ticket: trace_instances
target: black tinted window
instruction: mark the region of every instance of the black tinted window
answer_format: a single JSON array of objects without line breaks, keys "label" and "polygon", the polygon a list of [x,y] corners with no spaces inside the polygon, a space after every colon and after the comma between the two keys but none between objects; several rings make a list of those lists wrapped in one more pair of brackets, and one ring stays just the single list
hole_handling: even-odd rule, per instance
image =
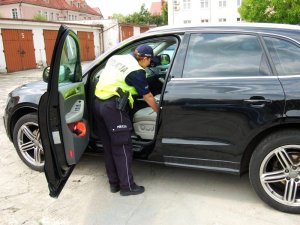
[{"label": "black tinted window", "polygon": [[267,47],[271,55],[273,61],[275,65],[277,71],[279,75],[295,75],[300,74],[300,48],[296,45],[288,41],[276,38],[266,37],[264,37]]},{"label": "black tinted window", "polygon": [[186,59],[184,69],[183,77],[213,77],[236,76],[252,76],[269,75],[269,70],[264,52],[263,51],[256,36],[250,35],[228,34],[193,34],[191,36]]}]

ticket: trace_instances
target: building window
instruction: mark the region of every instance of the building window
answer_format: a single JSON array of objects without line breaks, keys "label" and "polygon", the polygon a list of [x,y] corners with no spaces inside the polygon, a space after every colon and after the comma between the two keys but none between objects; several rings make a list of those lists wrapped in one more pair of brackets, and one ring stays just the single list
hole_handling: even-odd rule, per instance
[{"label": "building window", "polygon": [[207,19],[201,19],[201,23],[208,23],[210,21]]},{"label": "building window", "polygon": [[71,19],[72,21],[72,19],[71,15],[68,15],[69,22]]},{"label": "building window", "polygon": [[191,0],[183,0],[183,9],[185,9],[186,10],[191,8]]},{"label": "building window", "polygon": [[48,19],[48,13],[46,12],[44,12],[44,16],[46,19],[47,21]]},{"label": "building window", "polygon": [[184,20],[183,23],[186,24],[190,24],[191,22],[191,20]]},{"label": "building window", "polygon": [[237,22],[241,22],[241,18],[237,18]]},{"label": "building window", "polygon": [[78,1],[77,5],[78,9],[80,7],[80,3]]},{"label": "building window", "polygon": [[54,19],[54,13],[51,13],[50,16],[50,20],[53,21]]},{"label": "building window", "polygon": [[217,21],[222,22],[226,22],[226,18],[219,18],[219,20]]},{"label": "building window", "polygon": [[241,5],[241,0],[237,0],[237,6],[240,7]]},{"label": "building window", "polygon": [[226,0],[219,0],[219,7],[221,8],[225,8],[226,6]]},{"label": "building window", "polygon": [[18,13],[16,8],[15,8],[13,9],[12,10],[12,18],[14,19],[18,19]]},{"label": "building window", "polygon": [[208,0],[200,0],[200,8],[208,8]]},{"label": "building window", "polygon": [[56,20],[59,21],[59,14],[57,12],[56,16]]}]

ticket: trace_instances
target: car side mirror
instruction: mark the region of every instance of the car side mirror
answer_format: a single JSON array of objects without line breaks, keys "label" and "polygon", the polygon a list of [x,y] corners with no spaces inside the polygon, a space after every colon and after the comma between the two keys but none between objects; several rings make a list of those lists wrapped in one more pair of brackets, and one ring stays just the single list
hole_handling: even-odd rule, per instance
[{"label": "car side mirror", "polygon": [[159,55],[160,57],[160,64],[162,65],[166,65],[170,64],[170,60],[171,62],[170,57],[168,54],[163,54]]},{"label": "car side mirror", "polygon": [[48,83],[50,68],[50,66],[48,66],[44,69],[43,74],[43,81],[47,83]]}]

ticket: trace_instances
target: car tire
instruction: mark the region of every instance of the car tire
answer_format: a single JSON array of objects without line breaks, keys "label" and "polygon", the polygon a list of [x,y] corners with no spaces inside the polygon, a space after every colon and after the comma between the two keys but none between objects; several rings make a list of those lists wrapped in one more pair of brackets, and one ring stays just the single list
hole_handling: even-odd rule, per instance
[{"label": "car tire", "polygon": [[44,169],[44,152],[41,143],[40,134],[38,124],[38,118],[37,113],[31,113],[23,116],[19,119],[15,125],[13,133],[13,142],[17,152],[22,161],[29,167],[34,170],[42,172]]},{"label": "car tire", "polygon": [[250,181],[258,196],[265,202],[276,209],[284,212],[298,214],[300,213],[300,136],[300,130],[283,130],[270,135],[258,144],[251,158],[249,171]]}]

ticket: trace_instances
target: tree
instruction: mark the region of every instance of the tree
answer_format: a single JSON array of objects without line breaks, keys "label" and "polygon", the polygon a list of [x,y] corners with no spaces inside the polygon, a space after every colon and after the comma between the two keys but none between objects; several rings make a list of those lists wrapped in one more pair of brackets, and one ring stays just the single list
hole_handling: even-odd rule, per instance
[{"label": "tree", "polygon": [[250,22],[262,22],[277,23],[296,24],[300,23],[300,0],[263,0],[265,1],[257,0],[243,0],[241,7],[239,8],[239,12],[241,16],[242,20]]},{"label": "tree", "polygon": [[45,21],[48,19],[46,17],[39,13],[38,13],[33,16],[33,20],[41,21]]},{"label": "tree", "polygon": [[117,20],[122,23],[126,22],[126,16],[125,16],[121,14],[116,14],[116,13],[112,15],[112,18]]},{"label": "tree", "polygon": [[163,6],[162,11],[162,21],[164,25],[167,25],[168,23],[168,5],[166,2]]},{"label": "tree", "polygon": [[147,8],[146,9],[145,4],[142,4],[142,5],[139,12],[134,12],[134,13],[127,16],[123,16],[122,14],[113,14],[113,19],[117,19],[120,23],[121,22],[136,24],[142,25],[147,24],[154,24],[159,25],[157,26],[168,24],[164,22],[164,20],[163,16],[159,15],[151,15]]}]

